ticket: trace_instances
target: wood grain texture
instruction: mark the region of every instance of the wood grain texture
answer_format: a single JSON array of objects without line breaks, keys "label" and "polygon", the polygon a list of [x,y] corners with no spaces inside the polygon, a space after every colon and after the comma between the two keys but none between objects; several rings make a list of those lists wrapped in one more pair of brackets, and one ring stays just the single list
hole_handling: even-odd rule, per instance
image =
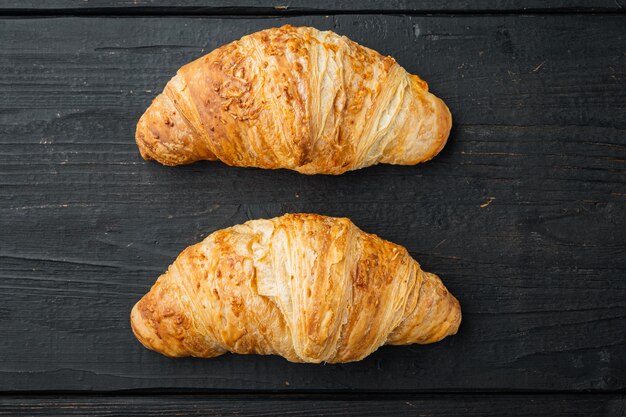
[{"label": "wood grain texture", "polygon": [[541,0],[476,0],[469,2],[465,0],[389,0],[385,1],[375,0],[346,1],[324,0],[233,0],[226,2],[222,0],[186,0],[174,2],[163,0],[73,0],[48,0],[44,2],[35,0],[0,0],[0,12],[27,12],[92,13],[108,14],[115,13],[200,14],[280,14],[345,13],[359,12],[376,13],[412,13],[451,12],[458,13],[489,12],[494,13],[527,12],[573,12],[582,13],[587,12],[622,13],[626,7],[622,0],[553,0],[548,2]]},{"label": "wood grain texture", "polygon": [[223,416],[277,416],[281,415],[298,416],[314,415],[333,416],[406,416],[455,417],[459,415],[530,417],[550,416],[585,417],[603,416],[608,417],[623,417],[626,412],[626,402],[623,395],[559,395],[541,396],[519,395],[488,395],[475,395],[361,396],[312,396],[292,395],[288,396],[272,395],[222,395],[100,396],[96,397],[82,396],[36,396],[22,397],[16,396],[0,397],[0,416],[47,416],[51,415],[82,416],[109,416],[113,415],[134,416],[200,415]]},{"label": "wood grain texture", "polygon": [[[0,229],[0,390],[107,390],[145,388],[292,390],[448,391],[515,390],[626,390],[626,175],[626,36],[623,16],[442,16],[432,17],[343,15],[284,18],[53,18],[0,20]],[[431,346],[387,347],[356,364],[325,366],[291,364],[277,357],[225,356],[213,360],[167,359],[140,347],[129,328],[129,309],[181,250],[215,230],[249,219],[299,211],[349,217],[361,228],[407,247],[425,269],[437,273],[463,306],[464,320],[458,335]],[[418,167],[379,166],[337,177],[306,177],[290,172],[229,168],[217,162],[170,168],[141,160],[134,142],[135,122],[179,66],[222,44],[250,32],[286,23],[332,29],[394,58],[409,71],[421,75],[451,108],[455,123],[449,144],[435,160]]]}]

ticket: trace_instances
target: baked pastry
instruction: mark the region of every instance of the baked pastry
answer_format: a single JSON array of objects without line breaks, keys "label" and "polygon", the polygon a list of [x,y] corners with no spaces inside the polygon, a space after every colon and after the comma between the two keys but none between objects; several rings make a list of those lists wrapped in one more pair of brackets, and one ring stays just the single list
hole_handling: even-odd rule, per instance
[{"label": "baked pastry", "polygon": [[396,345],[433,343],[457,332],[461,319],[460,305],[455,297],[449,293],[436,275],[423,271],[403,247],[362,231],[346,218],[334,218],[311,214],[289,214],[269,220],[255,220],[214,232],[203,241],[184,250],[144,297],[132,308],[131,323],[135,335],[144,346],[171,357],[192,356],[210,358],[229,352],[244,354],[277,354],[293,362],[347,362],[361,360],[384,344]]},{"label": "baked pastry", "polygon": [[136,139],[141,155],[148,160],[155,160],[166,165],[188,164],[200,160],[220,160],[231,166],[292,169],[305,174],[338,174],[380,163],[411,165],[432,159],[445,145],[451,126],[451,115],[443,101],[428,92],[428,85],[416,75],[409,74],[393,59],[329,31],[321,31],[308,27],[283,26],[258,32],[221,47],[181,68],[142,116],[137,126]]}]

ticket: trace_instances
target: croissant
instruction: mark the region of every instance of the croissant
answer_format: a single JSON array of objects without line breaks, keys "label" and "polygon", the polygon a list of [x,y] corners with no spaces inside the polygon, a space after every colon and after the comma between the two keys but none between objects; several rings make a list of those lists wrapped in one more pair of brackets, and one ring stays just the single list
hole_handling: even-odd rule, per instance
[{"label": "croissant", "polygon": [[457,332],[461,319],[460,303],[450,294],[436,275],[422,271],[419,264],[409,256],[405,248],[359,230],[349,219],[307,214],[289,214],[269,220],[254,220],[213,233],[203,241],[184,250],[144,297],[132,309],[131,324],[136,337],[144,346],[168,356],[214,357],[229,352],[244,354],[279,354],[291,362],[332,363],[359,361],[384,344],[396,345],[433,343]]},{"label": "croissant", "polygon": [[168,165],[188,164],[200,160],[220,160],[230,166],[291,169],[304,174],[338,174],[380,163],[411,165],[432,159],[445,145],[451,126],[451,115],[443,101],[428,92],[428,85],[416,75],[409,74],[393,59],[329,31],[322,32],[310,27],[283,26],[258,32],[221,47],[181,68],[138,121],[136,139],[142,157]]}]

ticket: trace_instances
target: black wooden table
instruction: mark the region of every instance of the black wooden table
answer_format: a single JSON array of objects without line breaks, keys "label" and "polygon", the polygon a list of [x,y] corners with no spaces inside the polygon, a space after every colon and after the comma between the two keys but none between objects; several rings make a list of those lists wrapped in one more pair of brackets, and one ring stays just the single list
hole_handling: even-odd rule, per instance
[{"label": "black wooden table", "polygon": [[[558,1],[453,0],[336,2],[332,1],[185,1],[176,6],[156,1],[0,0],[0,392],[0,414],[215,414],[446,415],[626,415],[626,10],[622,0]],[[341,365],[295,365],[277,357],[227,355],[211,360],[169,359],[140,347],[129,327],[129,309],[182,249],[220,228],[253,218],[277,216],[286,212],[307,212],[350,217],[361,228],[403,245],[428,270],[438,273],[463,305],[463,322],[458,335],[430,346],[384,347],[361,362]],[[134,129],[139,116],[172,75],[183,64],[245,34],[286,23],[330,29],[397,59],[406,69],[423,77],[451,109],[455,124],[447,148],[432,162],[414,167],[379,166],[339,176],[303,176],[292,172],[229,168],[217,162],[170,168],[141,160],[134,142]]]}]

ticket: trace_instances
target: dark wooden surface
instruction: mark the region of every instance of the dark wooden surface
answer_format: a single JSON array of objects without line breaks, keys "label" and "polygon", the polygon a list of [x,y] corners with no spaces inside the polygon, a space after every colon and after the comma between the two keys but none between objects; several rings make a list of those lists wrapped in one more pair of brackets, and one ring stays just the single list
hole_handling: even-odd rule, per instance
[{"label": "dark wooden surface", "polygon": [[122,12],[126,13],[189,14],[225,14],[242,15],[262,13],[269,14],[355,13],[355,12],[372,14],[391,13],[397,14],[406,13],[502,13],[521,12],[525,13],[546,12],[554,13],[565,12],[585,12],[622,13],[626,7],[624,0],[477,0],[470,1],[464,0],[361,0],[357,1],[313,0],[183,0],[174,2],[166,0],[45,0],[0,0],[0,12],[11,13],[23,11],[34,12],[73,13],[93,14]]},{"label": "dark wooden surface", "polygon": [[[477,409],[498,416],[509,404],[517,415],[538,415],[532,410],[562,410],[564,415],[623,415],[626,386],[626,18],[616,2],[578,2],[576,14],[556,6],[555,13],[524,14],[514,2],[479,2],[477,10],[497,9],[507,13],[452,14],[437,1],[420,10],[439,9],[437,14],[398,15],[351,12],[345,5],[339,14],[288,16],[241,16],[250,9],[228,8],[228,16],[210,16],[214,1],[187,16],[121,16],[96,8],[97,15],[79,15],[93,3],[58,1],[39,7],[33,2],[0,1],[0,115],[0,392],[19,394],[48,391],[106,392],[133,389],[185,392],[368,392],[441,393],[416,397],[426,415],[452,415]],[[464,320],[458,335],[431,346],[384,347],[360,363],[338,365],[296,365],[277,357],[225,356],[212,360],[168,359],[140,347],[127,324],[130,308],[181,250],[215,230],[250,219],[300,211],[350,217],[359,227],[406,246],[425,269],[438,273],[462,303]],[[230,168],[216,162],[169,168],[141,160],[134,144],[134,127],[139,116],[179,66],[249,32],[286,23],[330,29],[396,58],[407,70],[421,75],[451,108],[455,123],[449,145],[434,161],[415,167],[378,166],[337,177],[308,177],[289,172]],[[75,401],[77,414],[112,410],[119,413],[168,411],[177,397],[24,398],[0,396],[0,411],[35,413],[38,402],[65,412]],[[204,407],[222,415],[238,410],[253,414],[256,397],[240,407],[227,399],[194,397],[181,400],[185,413]],[[402,400],[362,402],[352,410],[337,397],[339,411],[418,414]],[[305,407],[290,399],[268,399],[267,414],[282,407],[296,414],[311,408],[331,414],[337,410],[312,397]],[[145,13],[156,14],[164,4],[143,1]],[[36,7],[51,16],[22,14],[23,10]],[[397,7],[420,8],[409,2],[396,2]],[[111,2],[112,7],[125,8],[128,2]],[[250,2],[259,7],[270,7],[270,2]],[[525,391],[528,396],[502,394]],[[524,7],[541,7],[530,1]]]},{"label": "dark wooden surface", "polygon": [[99,396],[95,397],[73,396],[14,396],[0,397],[0,416],[43,415],[108,416],[112,415],[139,416],[191,415],[196,416],[216,415],[237,416],[299,416],[311,414],[333,416],[410,416],[455,417],[462,415],[470,415],[488,417],[516,416],[520,417],[555,416],[580,417],[607,416],[622,417],[626,412],[626,403],[623,397],[616,395],[553,395],[547,396],[525,395],[444,395],[384,396],[344,396],[340,398],[331,396],[292,395],[288,396],[231,395],[197,396],[182,395],[176,396]]}]

